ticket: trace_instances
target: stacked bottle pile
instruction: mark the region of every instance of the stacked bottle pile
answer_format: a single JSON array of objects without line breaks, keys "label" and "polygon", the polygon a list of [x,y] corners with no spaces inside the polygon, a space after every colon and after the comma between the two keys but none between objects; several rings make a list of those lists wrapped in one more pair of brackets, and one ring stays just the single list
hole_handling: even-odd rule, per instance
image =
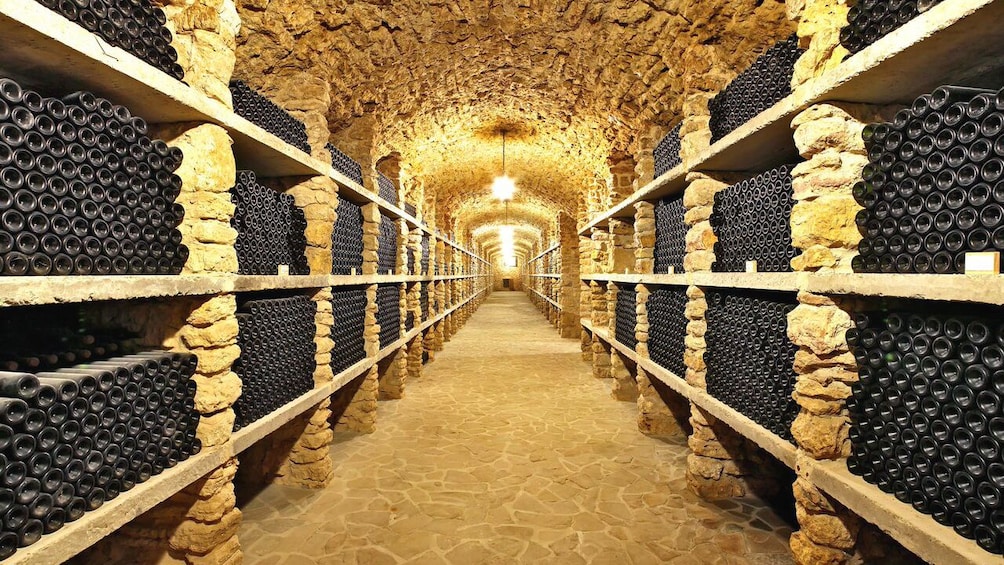
[{"label": "stacked bottle pile", "polygon": [[633,350],[637,342],[635,331],[637,318],[636,315],[636,307],[637,293],[634,285],[622,285],[618,287],[616,302],[615,339],[619,342],[627,346]]},{"label": "stacked bottle pile", "polygon": [[147,136],[147,124],[124,108],[86,92],[78,92],[62,99],[46,98],[7,79],[0,80],[0,273],[7,275],[180,274],[189,254],[176,227],[183,221],[184,208],[174,203],[181,191],[181,178],[173,174],[184,158],[180,150]]},{"label": "stacked bottle pile", "polygon": [[340,173],[356,183],[360,186],[363,186],[363,179],[361,165],[341,151],[331,143],[327,143],[325,147],[329,152],[331,156],[331,163],[333,168]]},{"label": "stacked bottle pile", "polygon": [[178,63],[178,53],[172,45],[173,35],[166,26],[167,18],[163,11],[149,0],[135,0],[110,2],[106,0],[36,0],[41,4],[57,12],[90,32],[99,36],[112,46],[119,47],[176,79],[181,80],[184,76],[184,70]]},{"label": "stacked bottle pile", "polygon": [[677,273],[683,273],[683,260],[686,253],[686,236],[688,228],[684,220],[685,210],[683,203],[682,195],[660,200],[655,207],[656,240],[654,251],[654,269],[657,274],[666,274],[670,267],[674,267]]},{"label": "stacked bottle pile", "polygon": [[793,364],[797,348],[787,337],[787,315],[797,304],[794,298],[776,293],[749,291],[717,291],[707,293],[707,329],[706,338],[707,390],[712,395],[782,438],[792,441],[791,425],[798,413],[798,406],[791,397],[796,379]]},{"label": "stacked bottle pile", "polygon": [[960,312],[958,304],[950,309],[917,308],[909,311],[869,312],[855,315],[855,326],[847,332],[847,340],[857,360],[860,380],[852,386],[853,397],[848,399],[852,453],[847,463],[849,470],[966,537],[977,541],[980,546],[993,553],[1004,553],[1004,522],[1001,508],[1004,501],[1004,411],[1004,326],[1001,309]]},{"label": "stacked bottle pile", "polygon": [[803,51],[798,45],[798,37],[794,34],[786,40],[779,42],[757,58],[749,68],[741,73],[715,97],[709,101],[711,139],[712,143],[719,140],[790,94],[794,66]]},{"label": "stacked bottle pile", "polygon": [[398,194],[397,189],[392,181],[382,173],[378,173],[378,196],[391,204],[396,206],[398,203]]},{"label": "stacked bottle pile", "polygon": [[919,96],[910,108],[897,113],[893,122],[867,125],[862,132],[869,160],[862,173],[863,180],[853,187],[853,196],[865,209],[858,213],[856,221],[863,238],[852,266],[856,272],[943,273],[964,273],[966,252],[1004,250],[1004,155],[1004,93],[957,87],[940,87],[928,95]]},{"label": "stacked bottle pile", "polygon": [[[416,321],[416,317],[415,312],[411,309],[410,304],[410,294],[414,289],[413,285],[412,287],[406,289],[409,294],[409,297],[407,301],[409,305],[409,309],[405,312],[405,331],[411,331],[415,326]],[[421,286],[421,283],[413,283],[420,286]]]},{"label": "stacked bottle pile", "polygon": [[655,147],[653,153],[655,164],[655,177],[659,177],[671,170],[682,162],[680,155],[680,134],[682,122],[672,129],[666,135]]},{"label": "stacked bottle pile", "polygon": [[388,216],[381,214],[381,218],[379,226],[378,245],[378,274],[384,275],[397,273],[396,269],[398,248],[398,227],[396,221]]},{"label": "stacked bottle pile", "polygon": [[651,359],[681,378],[685,378],[686,368],[683,361],[688,320],[685,315],[685,310],[688,300],[685,287],[659,287],[652,291],[647,302],[647,311],[649,324],[648,347]]},{"label": "stacked bottle pile", "polygon": [[0,480],[4,511],[0,535],[0,558],[10,557],[17,549],[37,542],[43,534],[56,531],[66,523],[81,518],[83,514],[197,453],[202,445],[195,435],[199,420],[194,401],[196,385],[191,379],[197,365],[197,357],[187,354],[154,351],[36,373],[0,372],[0,427],[3,452]]},{"label": "stacked bottle pile", "polygon": [[365,288],[336,288],[332,289],[332,304],[334,323],[331,329],[331,338],[334,344],[331,356],[331,365],[333,372],[337,374],[347,369],[357,362],[364,360],[366,356],[365,345],[365,317],[367,302],[366,292]]},{"label": "stacked bottle pile", "polygon": [[233,100],[234,112],[250,121],[289,144],[306,153],[311,152],[305,125],[269,99],[262,95],[241,80],[233,80],[229,86]]},{"label": "stacked bottle pile", "polygon": [[351,275],[354,269],[356,274],[362,274],[363,258],[363,218],[360,206],[339,196],[338,201],[337,215],[332,234],[332,274],[339,275]]},{"label": "stacked bottle pile", "polygon": [[314,378],[316,345],[314,341],[316,305],[308,296],[294,296],[285,298],[247,300],[238,309],[239,334],[237,340],[241,353],[232,370],[241,378],[242,391],[234,406],[236,418],[234,430],[244,428],[314,388]]},{"label": "stacked bottle pile", "polygon": [[400,338],[400,284],[378,285],[377,300],[378,305],[377,316],[377,322],[380,327],[380,347],[385,348]]},{"label": "stacked bottle pile", "polygon": [[279,265],[288,265],[290,274],[299,275],[309,274],[309,266],[305,257],[306,243],[305,235],[306,221],[303,211],[296,206],[292,195],[278,192],[258,183],[253,171],[238,171],[236,184],[230,191],[232,201],[236,206],[231,225],[239,232],[235,246],[237,254],[240,274],[253,275],[277,275]]},{"label": "stacked bottle pile", "polygon": [[785,165],[730,186],[715,195],[713,211],[710,222],[718,241],[714,245],[716,261],[713,265],[714,272],[742,272],[746,270],[746,261],[757,260],[757,270],[764,272],[791,272],[790,261],[799,253],[792,245],[790,217],[794,201],[792,194],[791,173],[793,165]]},{"label": "stacked bottle pile", "polygon": [[430,287],[432,283],[427,282],[425,283],[421,283],[420,300],[422,316],[423,323],[429,319],[430,309]]},{"label": "stacked bottle pile", "polygon": [[429,274],[430,258],[430,237],[427,235],[423,235],[422,242],[422,253],[420,262],[421,268],[421,272],[418,274],[425,275]]},{"label": "stacked bottle pile", "polygon": [[404,202],[404,211],[413,217],[417,217],[417,209],[416,205],[409,202]]},{"label": "stacked bottle pile", "polygon": [[864,0],[851,7],[847,15],[848,25],[841,29],[839,39],[841,44],[852,54],[856,53],[871,45],[878,40],[941,2],[941,0]]}]

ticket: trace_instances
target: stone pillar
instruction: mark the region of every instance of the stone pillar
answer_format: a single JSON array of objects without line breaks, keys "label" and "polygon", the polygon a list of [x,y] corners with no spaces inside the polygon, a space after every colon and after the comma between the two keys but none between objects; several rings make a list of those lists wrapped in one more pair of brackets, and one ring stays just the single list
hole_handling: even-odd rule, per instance
[{"label": "stone pillar", "polygon": [[594,334],[592,338],[592,371],[594,377],[602,379],[611,378],[612,374],[611,349],[610,345]]},{"label": "stone pillar", "polygon": [[633,272],[635,265],[635,247],[634,228],[631,223],[611,218],[608,223],[610,238],[610,251],[608,267],[605,272],[620,274]]},{"label": "stone pillar", "polygon": [[422,334],[420,333],[409,341],[407,348],[407,375],[409,379],[417,379],[422,377],[423,373],[423,363],[424,341]]},{"label": "stone pillar", "polygon": [[609,323],[609,315],[607,307],[607,301],[606,286],[596,281],[589,282],[590,294],[590,303],[592,307],[590,314],[591,323],[594,328],[601,331],[605,329]]},{"label": "stone pillar", "polygon": [[377,408],[377,402],[379,389],[378,380],[378,366],[373,366],[367,372],[353,380],[334,395],[331,400],[332,419],[338,421],[335,425],[335,431],[349,431],[359,433],[372,433],[376,430]]},{"label": "stone pillar", "polygon": [[593,358],[592,343],[592,337],[588,331],[582,328],[580,334],[580,348],[583,361],[591,362]]},{"label": "stone pillar", "polygon": [[613,382],[611,393],[613,399],[620,401],[636,402],[639,394],[637,383],[635,379],[635,363],[616,350],[612,350],[610,357],[611,367],[610,371]]},{"label": "stone pillar", "polygon": [[598,228],[592,228],[591,233],[592,245],[590,246],[591,254],[591,263],[594,268],[593,273],[610,273],[610,267],[612,264],[611,239],[609,231]]},{"label": "stone pillar", "polygon": [[314,275],[326,275],[332,272],[332,234],[337,214],[338,198],[337,199],[338,186],[330,177],[319,177],[276,178],[279,190],[287,192],[294,197],[296,206],[303,210],[307,223],[305,234],[307,244],[305,255],[310,266],[310,273]]},{"label": "stone pillar", "polygon": [[714,195],[729,186],[722,175],[711,176],[707,174],[694,172],[687,175],[688,185],[684,192],[683,203],[686,208],[685,222],[690,226],[686,236],[686,254],[684,258],[684,268],[686,272],[710,272],[714,259],[714,244],[717,240],[710,223],[710,217],[712,213]]},{"label": "stone pillar", "polygon": [[373,114],[368,114],[352,119],[348,126],[336,132],[332,132],[329,138],[331,142],[347,155],[360,164],[362,171],[363,187],[372,192],[377,192],[374,176],[375,167],[374,148],[374,140],[378,126],[376,118]]},{"label": "stone pillar", "polygon": [[435,342],[434,327],[431,327],[425,331],[423,337],[423,349],[424,353],[428,358],[428,362],[434,361],[435,357]]},{"label": "stone pillar", "polygon": [[634,232],[634,267],[632,272],[640,274],[654,274],[654,255],[656,239],[656,232],[654,203],[645,201],[641,201],[634,204],[635,211]]},{"label": "stone pillar", "polygon": [[185,207],[185,218],[179,227],[184,243],[189,249],[190,256],[181,274],[236,273],[238,269],[237,255],[234,246],[238,233],[229,225],[236,209],[230,198],[229,190],[235,185],[236,165],[229,136],[225,129],[211,124],[179,123],[151,127],[151,137],[160,138],[172,146],[180,148],[186,156],[176,174],[184,181],[177,202]]},{"label": "stone pillar", "polygon": [[407,374],[408,348],[401,348],[385,358],[378,364],[379,380],[379,400],[385,400],[400,399],[404,397]]},{"label": "stone pillar", "polygon": [[635,312],[636,318],[635,337],[637,341],[635,350],[639,357],[649,358],[648,342],[649,334],[649,322],[647,310],[647,304],[650,292],[647,286],[640,284],[636,286],[636,307]]},{"label": "stone pillar", "polygon": [[837,67],[849,53],[840,43],[839,38],[840,29],[847,24],[847,12],[853,3],[846,0],[800,0],[795,2],[786,2],[787,17],[796,24],[799,38],[799,46],[806,50],[796,63],[791,84],[792,89]]},{"label": "stone pillar", "polygon": [[559,301],[561,305],[561,312],[559,326],[560,335],[564,338],[574,338],[581,332],[580,311],[580,286],[581,288],[578,245],[579,241],[573,217],[561,212],[558,217],[558,225],[560,241],[559,247],[561,275]]},{"label": "stone pillar", "polygon": [[639,411],[638,418],[638,428],[641,433],[652,436],[688,436],[692,430],[688,423],[690,407],[689,403],[685,398],[671,390],[668,386],[657,379],[649,376],[647,372],[639,366],[636,375],[638,393],[637,402]]},{"label": "stone pillar", "polygon": [[379,228],[381,217],[379,205],[373,203],[362,205],[361,209],[363,218],[363,259],[362,274],[367,275],[377,274],[378,264]]},{"label": "stone pillar", "polygon": [[640,130],[637,134],[634,144],[637,148],[635,152],[635,170],[634,189],[637,190],[646,185],[654,180],[655,163],[653,151],[664,132],[662,128],[658,126],[650,126]]},{"label": "stone pillar", "polygon": [[232,101],[229,85],[236,61],[237,35],[241,28],[241,20],[233,0],[155,0],[154,3],[162,6],[168,21],[166,25],[173,35],[172,46],[178,51],[178,62],[185,71],[184,82],[208,96],[232,109]]}]

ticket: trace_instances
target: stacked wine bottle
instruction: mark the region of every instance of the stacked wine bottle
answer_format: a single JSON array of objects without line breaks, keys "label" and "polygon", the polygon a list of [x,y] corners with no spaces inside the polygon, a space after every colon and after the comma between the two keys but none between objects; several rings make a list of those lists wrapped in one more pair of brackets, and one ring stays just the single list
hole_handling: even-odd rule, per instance
[{"label": "stacked wine bottle", "polygon": [[765,272],[791,272],[790,261],[799,253],[792,245],[790,217],[794,201],[792,194],[791,173],[793,165],[785,165],[730,186],[715,195],[713,211],[710,222],[718,241],[714,245],[716,261],[711,269],[716,272],[742,272],[746,270],[746,261],[757,261],[757,270]]},{"label": "stacked wine bottle", "polygon": [[1004,326],[1001,309],[961,310],[957,304],[948,309],[925,306],[902,311],[873,311],[857,314],[846,337],[859,366],[859,381],[852,386],[852,398],[848,399],[852,453],[847,462],[849,470],[944,525],[953,527],[958,534],[976,541],[983,549],[996,554],[1004,553],[1004,411]]},{"label": "stacked wine bottle", "polygon": [[332,234],[332,274],[341,275],[361,274],[363,263],[363,218],[360,206],[339,196],[338,201],[337,215]]},{"label": "stacked wine bottle", "polygon": [[200,451],[201,445],[196,433],[200,415],[195,411],[195,383],[192,379],[198,359],[189,354],[152,351],[35,373],[0,372],[0,429],[3,447],[0,478],[3,518],[0,528],[0,559],[11,556],[18,547],[25,547],[110,500]]},{"label": "stacked wine bottle", "polygon": [[0,79],[0,258],[0,275],[180,274],[189,254],[176,227],[183,221],[184,208],[174,203],[181,191],[181,178],[174,174],[184,158],[180,150],[147,136],[147,124],[124,108],[86,92],[77,92],[62,99],[46,98],[7,79]]},{"label": "stacked wine bottle", "polygon": [[360,186],[363,186],[363,181],[362,170],[360,164],[348,156],[331,143],[327,143],[325,147],[331,155],[331,163],[333,168],[340,173],[356,183]]},{"label": "stacked wine bottle", "polygon": [[422,318],[422,322],[428,321],[430,312],[430,287],[432,283],[427,282],[421,283],[420,298]]},{"label": "stacked wine bottle", "polygon": [[711,139],[712,143],[719,140],[790,94],[794,65],[804,50],[798,47],[798,35],[793,35],[786,40],[779,42],[755,60],[749,68],[741,73],[717,95],[709,101]]},{"label": "stacked wine bottle", "polygon": [[848,25],[841,29],[839,37],[840,43],[852,54],[857,53],[941,2],[941,0],[864,0],[849,8],[847,15]]},{"label": "stacked wine bottle", "polygon": [[416,205],[409,202],[404,202],[404,211],[413,217],[417,218],[417,209]]},{"label": "stacked wine bottle", "polygon": [[398,203],[398,192],[396,187],[392,181],[382,173],[378,173],[378,196],[396,207]]},{"label": "stacked wine bottle", "polygon": [[377,264],[378,270],[378,274],[384,275],[397,273],[398,233],[397,221],[388,216],[381,214],[381,218],[379,226],[378,245],[378,259]]},{"label": "stacked wine bottle", "polygon": [[793,364],[797,348],[787,337],[787,315],[797,304],[794,297],[775,293],[751,291],[722,291],[707,292],[707,327],[706,338],[707,392],[782,438],[791,441],[791,425],[798,413],[798,406],[792,398],[795,380]]},{"label": "stacked wine bottle", "polygon": [[233,80],[229,86],[233,101],[234,110],[237,114],[307,154],[311,152],[305,125],[269,99],[262,95],[241,80]]},{"label": "stacked wine bottle", "polygon": [[241,394],[233,406],[236,416],[234,429],[239,430],[262,418],[313,389],[316,347],[314,340],[315,330],[316,303],[306,296],[245,300],[238,308],[237,319],[239,324],[238,345],[242,353],[233,366],[233,371],[240,377],[242,385]]},{"label": "stacked wine bottle", "polygon": [[862,181],[853,186],[853,196],[864,208],[855,219],[863,237],[852,265],[856,272],[941,273],[964,273],[966,252],[1004,251],[1004,93],[959,87],[940,87],[930,94],[919,97],[910,108],[900,111],[890,123],[869,124],[862,132],[869,160],[862,173]]},{"label": "stacked wine bottle", "polygon": [[380,347],[384,348],[390,345],[400,338],[400,294],[401,284],[396,284],[378,285],[377,294],[377,322],[380,327]]},{"label": "stacked wine bottle", "polygon": [[[414,287],[410,287],[406,289],[409,294],[408,305],[409,303],[408,309],[405,313],[405,332],[410,331],[415,328],[416,319],[415,312],[411,309],[410,300],[410,293],[413,291]],[[422,283],[413,283],[420,286]]]},{"label": "stacked wine bottle", "polygon": [[656,240],[654,250],[654,269],[656,274],[666,274],[672,266],[678,274],[683,272],[683,260],[686,253],[686,236],[688,228],[684,220],[686,210],[683,204],[682,195],[660,200],[655,207]]},{"label": "stacked wine bottle", "polygon": [[303,211],[296,206],[292,195],[278,192],[257,182],[256,175],[251,171],[238,171],[236,184],[230,191],[232,201],[236,206],[231,225],[239,232],[235,246],[240,274],[253,275],[276,275],[280,265],[288,265],[290,274],[297,275],[311,274],[305,255],[306,245],[305,233],[306,221]]},{"label": "stacked wine bottle", "polygon": [[331,355],[331,365],[333,372],[337,374],[347,369],[356,363],[365,359],[366,355],[364,334],[365,330],[365,316],[367,304],[366,288],[334,288],[332,292],[332,304],[334,323],[331,329],[331,339],[334,345]]},{"label": "stacked wine bottle", "polygon": [[174,78],[180,80],[184,77],[184,70],[178,63],[178,53],[171,44],[174,37],[166,26],[167,18],[163,11],[149,0],[114,1],[102,0],[36,0],[42,5],[57,12],[90,32],[99,36],[111,45],[123,49]]},{"label": "stacked wine bottle", "polygon": [[653,153],[655,165],[655,177],[659,177],[668,172],[681,163],[680,152],[680,134],[682,122],[671,129],[655,147]]},{"label": "stacked wine bottle", "polygon": [[637,319],[636,314],[637,309],[636,304],[637,298],[637,294],[635,285],[620,285],[617,289],[615,315],[615,339],[633,350],[637,343],[636,334],[635,332]]},{"label": "stacked wine bottle", "polygon": [[685,311],[688,300],[685,287],[660,287],[652,290],[647,302],[647,312],[649,325],[648,340],[648,349],[652,360],[681,378],[685,378],[686,369],[683,362],[688,321],[685,315]]}]

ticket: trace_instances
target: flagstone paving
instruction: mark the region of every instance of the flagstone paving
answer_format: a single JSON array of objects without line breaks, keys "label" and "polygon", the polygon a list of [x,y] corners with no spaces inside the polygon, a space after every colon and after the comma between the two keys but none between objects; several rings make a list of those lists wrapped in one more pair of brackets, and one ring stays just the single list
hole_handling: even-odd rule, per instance
[{"label": "flagstone paving", "polygon": [[685,468],[687,449],[685,439],[667,440],[647,437],[636,431],[636,405],[610,399],[608,383],[592,378],[589,365],[581,359],[578,340],[562,340],[521,293],[496,292],[424,370],[423,378],[408,382],[405,399],[380,403],[377,432],[370,435],[335,434],[335,478],[327,489],[314,491],[271,485],[243,505],[244,522],[239,533],[247,565],[447,563],[456,564],[520,563],[601,564],[734,564],[777,565],[793,563],[786,543],[792,528],[766,504],[754,498],[713,503],[701,500],[686,489]]}]

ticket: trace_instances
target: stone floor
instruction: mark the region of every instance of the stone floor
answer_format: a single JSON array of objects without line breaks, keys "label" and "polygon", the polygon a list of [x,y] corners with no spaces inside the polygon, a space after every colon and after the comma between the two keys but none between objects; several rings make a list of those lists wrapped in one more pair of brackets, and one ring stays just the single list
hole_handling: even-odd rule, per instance
[{"label": "stone floor", "polygon": [[321,492],[270,485],[245,505],[240,538],[248,565],[443,563],[556,563],[791,564],[787,544],[791,528],[766,505],[755,499],[707,503],[687,491],[684,474],[687,449],[684,441],[666,442],[644,436],[636,430],[636,405],[610,399],[607,384],[594,379],[579,352],[578,340],[562,340],[521,293],[496,292],[425,370],[421,380],[409,382],[405,399],[381,403],[376,434],[335,436],[335,481]]}]

